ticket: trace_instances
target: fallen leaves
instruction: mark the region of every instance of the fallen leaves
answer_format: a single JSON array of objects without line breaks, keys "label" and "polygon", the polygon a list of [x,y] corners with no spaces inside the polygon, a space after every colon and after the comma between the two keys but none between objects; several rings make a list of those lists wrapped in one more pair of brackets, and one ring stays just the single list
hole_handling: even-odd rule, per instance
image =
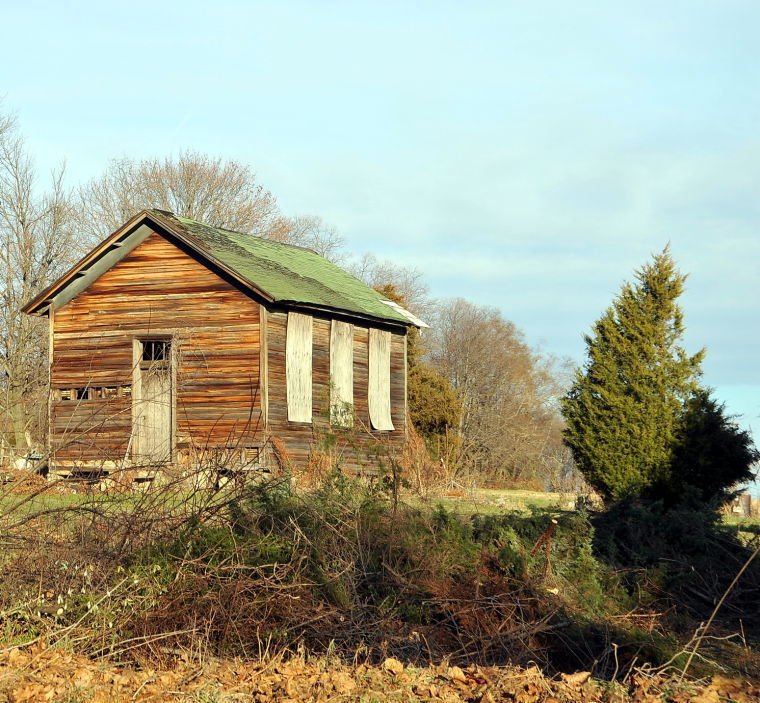
[{"label": "fallen leaves", "polygon": [[568,685],[573,687],[580,686],[588,681],[591,677],[591,672],[587,671],[570,674],[561,674],[561,680]]},{"label": "fallen leaves", "polygon": [[394,658],[386,658],[383,664],[383,669],[395,675],[401,674],[404,670],[404,666],[401,662]]},{"label": "fallen leaves", "polygon": [[251,662],[216,660],[199,663],[181,660],[173,670],[153,670],[94,661],[62,649],[50,648],[40,644],[32,647],[0,651],[0,701],[11,703],[33,703],[45,701],[86,701],[90,703],[118,703],[122,701],[165,703],[172,701],[214,701],[220,703],[306,703],[387,701],[391,703],[494,703],[501,701],[519,703],[593,703],[613,700],[620,703],[716,703],[726,700],[747,703],[760,701],[760,688],[744,680],[716,677],[702,687],[692,686],[675,696],[668,681],[646,676],[634,675],[626,686],[616,685],[613,697],[609,686],[595,681],[589,671],[565,674],[550,680],[538,668],[457,666],[445,664],[418,668],[390,656],[379,666],[364,664],[349,667],[327,659],[299,659]]},{"label": "fallen leaves", "polygon": [[463,683],[467,683],[467,677],[464,672],[460,667],[456,666],[452,666],[447,669],[447,675],[450,679],[454,681],[458,681]]}]

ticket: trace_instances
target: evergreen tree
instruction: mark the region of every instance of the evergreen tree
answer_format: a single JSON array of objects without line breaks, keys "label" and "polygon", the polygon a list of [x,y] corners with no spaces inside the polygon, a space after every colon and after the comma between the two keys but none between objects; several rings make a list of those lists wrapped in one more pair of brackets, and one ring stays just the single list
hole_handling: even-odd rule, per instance
[{"label": "evergreen tree", "polygon": [[667,248],[636,273],[636,282],[624,284],[619,295],[586,337],[587,359],[584,368],[577,371],[574,384],[561,403],[566,422],[565,441],[572,450],[577,468],[606,501],[649,494],[654,487],[669,484],[683,411],[688,399],[696,392],[703,351],[689,357],[680,345],[684,327],[681,310],[676,301],[683,289],[686,276],[679,274]]},{"label": "evergreen tree", "polygon": [[712,398],[709,390],[699,389],[689,399],[683,409],[674,453],[669,484],[661,486],[654,486],[655,493],[669,503],[688,502],[720,504],[731,496],[730,488],[753,479],[752,466],[760,457],[748,432],[743,430],[726,415],[724,405]]},{"label": "evergreen tree", "polygon": [[456,430],[459,425],[463,404],[447,378],[429,364],[419,361],[409,366],[408,385],[408,404],[410,418],[417,430],[427,442],[429,447],[434,450],[438,442],[446,437],[448,433]]}]

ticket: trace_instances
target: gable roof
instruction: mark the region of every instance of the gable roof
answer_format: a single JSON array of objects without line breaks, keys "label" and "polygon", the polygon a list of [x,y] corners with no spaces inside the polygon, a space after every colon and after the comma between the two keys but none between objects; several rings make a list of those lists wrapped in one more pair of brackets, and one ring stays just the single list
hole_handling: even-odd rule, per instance
[{"label": "gable roof", "polygon": [[422,321],[336,265],[308,249],[211,226],[159,210],[145,210],[95,248],[66,274],[21,309],[28,314],[41,314],[49,304],[57,309],[70,300],[147,238],[155,227],[178,239],[209,263],[216,265],[239,282],[268,301],[288,305],[349,313],[355,316],[400,325],[427,326]]}]

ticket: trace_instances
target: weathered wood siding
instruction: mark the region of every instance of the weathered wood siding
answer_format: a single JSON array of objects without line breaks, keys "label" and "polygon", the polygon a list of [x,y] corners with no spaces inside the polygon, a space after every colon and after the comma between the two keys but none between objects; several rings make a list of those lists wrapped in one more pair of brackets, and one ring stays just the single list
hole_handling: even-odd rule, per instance
[{"label": "weathered wood siding", "polygon": [[[53,315],[52,416],[51,439],[56,461],[120,461],[127,453],[132,428],[131,391],[133,364],[133,339],[164,335],[172,339],[176,369],[176,438],[178,447],[215,448],[255,443],[263,438],[260,420],[259,363],[259,304],[162,236],[154,234]],[[56,389],[89,388],[107,388],[112,397],[62,400]]]},{"label": "weathered wood siding", "polygon": [[313,450],[330,446],[343,468],[367,470],[377,465],[378,456],[400,449],[406,439],[406,339],[403,333],[391,332],[391,414],[395,430],[388,432],[375,432],[370,429],[368,402],[368,328],[353,321],[353,383],[354,417],[353,427],[343,428],[330,425],[330,354],[331,318],[315,315],[313,324],[312,389],[313,406],[311,423],[288,422],[286,388],[286,355],[287,311],[270,311],[267,316],[268,362],[269,436],[273,438],[283,460],[296,467],[304,466]]}]

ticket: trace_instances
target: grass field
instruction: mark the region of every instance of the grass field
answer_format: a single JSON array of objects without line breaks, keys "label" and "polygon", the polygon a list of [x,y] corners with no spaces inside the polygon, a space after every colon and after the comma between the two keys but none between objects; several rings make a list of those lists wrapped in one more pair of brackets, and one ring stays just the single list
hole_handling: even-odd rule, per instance
[{"label": "grass field", "polygon": [[104,500],[105,496],[97,496],[82,494],[48,494],[44,493],[39,495],[9,494],[0,494],[0,514],[20,512],[27,513],[55,509],[71,507],[98,500]]},{"label": "grass field", "polygon": [[81,507],[106,511],[112,513],[132,510],[140,506],[147,510],[160,503],[162,507],[192,509],[200,504],[208,505],[217,501],[224,501],[224,493],[213,494],[203,491],[192,492],[176,490],[137,491],[118,493],[97,492],[87,493],[41,493],[34,495],[4,493],[0,492],[0,517],[23,518],[40,513],[53,512]]},{"label": "grass field", "polygon": [[571,494],[549,493],[525,490],[512,490],[478,489],[472,492],[459,495],[451,494],[430,498],[423,501],[416,499],[408,501],[413,504],[418,503],[427,504],[432,506],[441,505],[449,511],[461,515],[484,514],[496,514],[508,511],[529,511],[532,507],[562,510],[573,509],[575,502],[575,496]]},{"label": "grass field", "polygon": [[[525,490],[477,489],[471,492],[451,493],[423,499],[415,496],[406,497],[405,502],[413,506],[432,508],[440,504],[449,512],[463,516],[478,514],[491,515],[509,511],[528,512],[533,508],[553,509],[559,511],[571,511],[575,509],[576,495],[568,493],[553,493]],[[138,492],[115,495],[106,493],[76,494],[42,494],[34,496],[4,494],[0,493],[0,516],[13,514],[17,516],[99,503],[109,503],[111,507],[120,504],[130,507],[141,501],[150,502],[151,493]],[[732,514],[723,514],[721,522],[750,534],[760,534],[760,516],[748,517]],[[175,494],[168,499],[173,503],[181,504],[187,496]]]},{"label": "grass field", "polygon": [[[446,495],[427,499],[422,502],[418,499],[410,500],[410,504],[441,505],[449,511],[456,514],[466,516],[477,514],[496,514],[512,510],[526,513],[532,508],[547,508],[559,511],[574,510],[576,497],[574,494],[549,493],[525,490],[510,490],[478,489],[471,494],[455,495]],[[722,522],[727,525],[736,527],[738,531],[753,534],[760,534],[760,516],[749,517],[733,514],[722,514]]]}]

